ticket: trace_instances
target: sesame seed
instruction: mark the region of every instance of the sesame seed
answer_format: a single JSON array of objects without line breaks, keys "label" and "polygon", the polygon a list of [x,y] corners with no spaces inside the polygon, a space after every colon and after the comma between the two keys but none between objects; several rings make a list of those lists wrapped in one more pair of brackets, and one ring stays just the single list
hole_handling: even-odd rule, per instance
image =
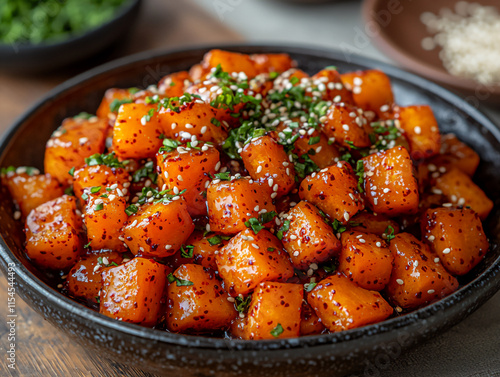
[{"label": "sesame seed", "polygon": [[347,211],[344,211],[344,216],[343,216],[345,220],[345,221],[349,221],[350,216],[349,215]]},{"label": "sesame seed", "polygon": [[273,199],[276,198],[278,194],[276,193],[278,192],[274,192],[269,196]]},{"label": "sesame seed", "polygon": [[275,185],[274,183],[273,190],[274,191],[276,191],[274,192],[278,191],[279,187],[277,183]]},{"label": "sesame seed", "polygon": [[433,235],[427,237],[428,241],[433,242],[435,240],[435,236]]},{"label": "sesame seed", "polygon": [[384,188],[383,192],[386,193],[387,193],[391,190],[388,188]]},{"label": "sesame seed", "polygon": [[443,194],[442,190],[441,190],[437,188],[432,188],[431,191],[434,194],[439,195]]},{"label": "sesame seed", "polygon": [[401,279],[396,279],[397,284],[402,285],[404,284],[404,281]]},{"label": "sesame seed", "polygon": [[435,290],[431,289],[426,292],[429,294],[434,294],[435,292]]},{"label": "sesame seed", "polygon": [[437,263],[441,262],[440,261],[440,258],[434,258],[434,262]]},{"label": "sesame seed", "polygon": [[227,298],[227,302],[228,301],[232,303],[236,302],[235,301],[235,298],[228,296]]},{"label": "sesame seed", "polygon": [[259,245],[258,245],[254,243],[251,244],[253,248],[254,247],[256,249],[260,249]]},{"label": "sesame seed", "polygon": [[417,134],[421,134],[421,127],[417,126],[414,128],[414,132]]},{"label": "sesame seed", "polygon": [[346,131],[349,131],[349,126],[347,124],[343,124],[342,128]]},{"label": "sesame seed", "polygon": [[179,181],[183,181],[183,179],[182,175],[178,175],[177,178]]},{"label": "sesame seed", "polygon": [[292,240],[296,240],[297,238],[297,236],[292,234],[291,236],[290,234],[289,238]]},{"label": "sesame seed", "polygon": [[376,246],[379,247],[383,246],[382,245],[381,242],[376,242]]},{"label": "sesame seed", "polygon": [[218,171],[219,170],[221,166],[221,162],[219,161],[218,161],[215,167],[215,170]]},{"label": "sesame seed", "polygon": [[448,254],[452,251],[451,250],[450,248],[446,248],[441,252],[444,254]]},{"label": "sesame seed", "polygon": [[15,220],[19,220],[21,217],[21,212],[19,211],[15,211],[13,216]]},{"label": "sesame seed", "polygon": [[355,77],[353,80],[353,84],[356,86],[359,86],[363,84],[363,80],[359,77]]},{"label": "sesame seed", "polygon": [[294,257],[298,257],[300,253],[298,252],[300,251],[295,251],[293,254]]}]

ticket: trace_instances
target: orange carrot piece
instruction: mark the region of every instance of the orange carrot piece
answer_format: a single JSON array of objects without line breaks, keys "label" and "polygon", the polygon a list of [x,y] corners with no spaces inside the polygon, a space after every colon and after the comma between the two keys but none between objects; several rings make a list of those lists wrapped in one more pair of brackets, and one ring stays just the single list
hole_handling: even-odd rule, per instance
[{"label": "orange carrot piece", "polygon": [[293,268],[286,253],[282,250],[282,246],[280,242],[276,237],[266,230],[262,230],[257,234],[248,229],[241,232],[231,239],[229,243],[222,248],[216,256],[216,260],[220,276],[224,279],[225,286],[229,293],[233,296],[241,294],[245,295],[250,292],[262,282],[267,281],[284,281],[294,275]]},{"label": "orange carrot piece", "polygon": [[290,223],[288,231],[283,232],[282,242],[290,257],[294,267],[298,269],[307,270],[312,263],[320,263],[332,258],[338,254],[341,248],[341,243],[333,233],[331,226],[327,224],[316,207],[306,201],[301,201],[289,211],[286,217]]},{"label": "orange carrot piece", "polygon": [[75,198],[64,194],[62,197],[52,200],[41,205],[32,211],[27,217],[25,230],[26,236],[26,253],[30,260],[39,266],[44,268],[56,270],[68,270],[76,263],[83,249],[83,245],[79,236],[82,226],[81,218],[77,213]]},{"label": "orange carrot piece", "polygon": [[422,223],[422,232],[423,236],[429,243],[434,251],[440,259],[445,268],[451,273],[455,275],[465,275],[481,261],[489,248],[489,244],[480,219],[477,213],[471,209],[441,208],[427,210]]},{"label": "orange carrot piece", "polygon": [[188,332],[193,332],[197,333],[225,329],[229,327],[233,319],[238,315],[233,303],[228,301],[229,295],[224,290],[220,281],[214,272],[199,265],[191,264],[186,264],[179,267],[169,278],[170,283],[168,287],[168,306],[166,316],[167,327],[170,331],[183,333]]},{"label": "orange carrot piece", "polygon": [[341,239],[342,243],[342,249],[339,258],[339,271],[343,272],[348,278],[359,286],[366,289],[380,291],[386,286],[390,279],[394,258],[391,253],[384,240],[376,235],[352,231],[347,231],[342,233]]},{"label": "orange carrot piece", "polygon": [[244,339],[269,339],[298,337],[300,335],[301,323],[301,312],[303,297],[303,286],[298,284],[294,284],[271,282],[264,282],[258,285],[253,293],[247,316],[247,320],[244,332]]},{"label": "orange carrot piece", "polygon": [[119,266],[106,269],[102,272],[102,288],[100,294],[100,313],[112,318],[127,322],[139,324],[146,326],[153,326],[158,322],[160,314],[161,303],[166,285],[166,276],[169,271],[168,267],[150,259],[137,257]]},{"label": "orange carrot piece", "polygon": [[406,149],[400,146],[381,152],[375,153],[363,158],[365,178],[365,195],[371,207],[374,212],[392,216],[415,213],[418,211],[419,197],[418,185],[413,173],[413,164]]},{"label": "orange carrot piece", "polygon": [[316,313],[321,319],[322,324],[331,331],[335,332],[355,328],[382,321],[389,317],[393,312],[392,308],[378,292],[366,290],[358,286],[341,273],[337,273],[319,282],[313,290],[308,295],[307,300]]},{"label": "orange carrot piece", "polygon": [[453,168],[436,179],[435,187],[440,190],[449,200],[453,204],[471,207],[480,216],[481,220],[485,220],[493,208],[494,204],[493,201],[488,198],[481,188],[476,185],[467,174],[456,168]]},{"label": "orange carrot piece", "polygon": [[431,256],[427,246],[408,233],[398,233],[390,243],[390,250],[394,257],[394,265],[390,281],[386,287],[386,292],[390,300],[397,305],[405,309],[413,309],[440,299],[454,292],[458,287],[458,283],[457,279],[448,273],[441,264],[438,259],[434,260]]},{"label": "orange carrot piece", "polygon": [[354,174],[352,167],[347,162],[341,162],[324,169],[305,178],[300,185],[299,194],[300,198],[313,204],[331,218],[339,221],[345,223],[358,212],[364,209],[364,204],[358,188],[358,181]]}]

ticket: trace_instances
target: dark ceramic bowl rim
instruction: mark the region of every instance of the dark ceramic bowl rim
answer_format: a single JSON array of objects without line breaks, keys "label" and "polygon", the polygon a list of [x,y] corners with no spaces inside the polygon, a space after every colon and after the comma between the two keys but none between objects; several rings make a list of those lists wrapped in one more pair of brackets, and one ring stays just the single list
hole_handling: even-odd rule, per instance
[{"label": "dark ceramic bowl rim", "polygon": [[94,35],[98,35],[111,23],[123,17],[131,11],[138,3],[142,2],[142,0],[128,0],[119,7],[113,17],[109,19],[105,22],[77,34],[71,35],[69,37],[53,42],[42,42],[38,44],[26,44],[22,43],[16,44],[17,43],[10,44],[0,43],[0,56],[14,51],[15,53],[38,52],[42,52],[43,50],[56,48],[80,42]]},{"label": "dark ceramic bowl rim", "polygon": [[[484,88],[489,92],[495,95],[500,95],[500,84],[489,85],[485,85],[471,79],[455,76],[445,70],[443,71],[436,66],[431,64],[427,64],[418,60],[413,59],[411,55],[404,49],[398,46],[385,32],[381,31],[373,37],[374,42],[387,54],[406,68],[412,71],[428,78],[434,80],[450,87],[464,90],[473,91]],[[362,7],[362,15],[365,23],[374,22],[379,26],[373,15],[380,0],[364,0]]]},{"label": "dark ceramic bowl rim", "polygon": [[[417,321],[424,321],[439,311],[445,310],[469,298],[479,291],[480,295],[475,297],[477,301],[490,296],[500,288],[500,256],[495,260],[484,272],[452,294],[434,303],[405,315],[363,327],[331,334],[307,336],[297,338],[274,340],[259,340],[251,341],[176,334],[144,327],[129,323],[117,321],[92,310],[74,301],[51,288],[36,277],[18,260],[8,247],[4,239],[0,236],[0,257],[5,271],[10,263],[15,265],[16,279],[24,282],[31,288],[46,297],[48,304],[57,306],[62,310],[108,329],[153,341],[185,347],[189,347],[201,349],[252,350],[311,347],[332,343],[339,343],[381,334],[405,328]],[[312,55],[311,58],[321,57],[344,60],[341,51],[297,46],[298,45],[246,44],[239,44],[205,45],[161,51],[157,50],[144,52],[116,60],[83,73],[63,83],[51,91],[14,122],[10,129],[0,138],[0,155],[5,150],[11,139],[27,118],[46,103],[78,84],[94,76],[103,74],[124,66],[136,64],[144,60],[156,58],[172,54],[185,53],[196,50],[209,50],[213,48],[233,49],[246,48],[281,51],[293,54],[294,52]],[[462,111],[485,127],[500,142],[500,131],[488,117],[451,92],[427,80],[387,64],[363,57],[351,56],[349,63],[381,68],[389,75],[416,86],[433,92],[453,105],[460,107]],[[482,285],[491,279],[494,284],[485,289]]]}]

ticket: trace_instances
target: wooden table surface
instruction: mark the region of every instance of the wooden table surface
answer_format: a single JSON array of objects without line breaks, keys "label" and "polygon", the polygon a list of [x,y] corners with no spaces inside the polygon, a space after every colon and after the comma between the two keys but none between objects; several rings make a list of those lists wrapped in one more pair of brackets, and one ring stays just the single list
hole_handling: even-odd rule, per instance
[{"label": "wooden table surface", "polygon": [[[95,59],[55,74],[32,76],[23,76],[0,72],[0,134],[35,101],[56,85],[80,72],[111,59],[144,50],[209,43],[233,42],[243,40],[240,36],[204,12],[189,0],[145,0],[145,6],[134,33],[123,45]],[[12,373],[7,368],[5,361],[8,328],[6,324],[7,281],[0,277],[0,376],[38,377],[43,376],[84,376],[127,377],[144,376],[155,377],[138,369],[119,365],[99,355],[93,354],[76,345],[31,309],[17,297],[17,335],[16,372]],[[494,320],[500,312],[500,292],[482,308],[451,330],[399,357],[381,370],[368,369],[369,375],[399,376],[403,373],[408,376],[425,376],[429,375],[452,376],[464,375],[491,376],[500,371],[500,342],[495,334],[500,335],[500,321]],[[483,371],[477,374],[476,367]]]}]

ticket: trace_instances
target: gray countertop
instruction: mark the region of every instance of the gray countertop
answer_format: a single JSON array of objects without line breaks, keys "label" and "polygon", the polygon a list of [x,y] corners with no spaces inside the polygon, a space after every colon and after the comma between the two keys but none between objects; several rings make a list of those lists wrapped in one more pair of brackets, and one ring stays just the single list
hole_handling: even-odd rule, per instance
[{"label": "gray countertop", "polygon": [[[358,54],[389,63],[394,63],[375,48],[363,32],[364,28],[360,12],[361,1],[340,1],[322,4],[300,5],[268,0],[194,0],[199,4],[250,41],[310,45],[345,49],[348,44]],[[466,376],[500,376],[500,293],[497,293],[490,301],[462,322],[448,331],[382,365],[366,365],[362,375],[371,376]],[[481,108],[500,126],[500,111],[490,106]]]}]

